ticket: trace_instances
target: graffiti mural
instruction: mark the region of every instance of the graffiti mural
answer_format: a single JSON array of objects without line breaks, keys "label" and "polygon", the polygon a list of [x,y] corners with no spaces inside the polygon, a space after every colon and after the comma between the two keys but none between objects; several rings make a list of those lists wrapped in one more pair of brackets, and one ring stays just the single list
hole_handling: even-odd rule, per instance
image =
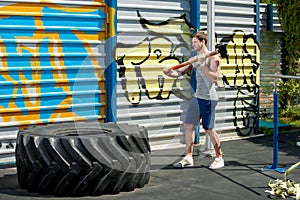
[{"label": "graffiti mural", "polygon": [[[87,1],[82,5],[69,3],[60,4],[55,1],[50,1],[15,3],[1,3],[0,11],[7,14],[0,16],[1,29],[0,36],[1,66],[0,81],[2,88],[0,92],[0,121],[14,125],[25,125],[61,121],[65,118],[74,119],[83,119],[93,116],[98,119],[105,115],[103,107],[105,100],[101,94],[104,89],[104,80],[101,72],[103,67],[94,51],[100,41],[107,39],[106,15],[107,7],[104,2],[96,1]],[[95,110],[88,110],[83,106],[91,103],[95,106]],[[111,29],[110,33],[114,33]]]},{"label": "graffiti mural", "polygon": [[141,25],[148,33],[144,40],[137,44],[129,44],[129,45],[118,43],[116,50],[116,59],[119,66],[119,78],[122,79],[121,84],[128,101],[137,106],[140,103],[142,94],[144,94],[150,99],[168,99],[172,93],[179,96],[184,96],[179,90],[177,86],[177,79],[171,78],[162,73],[163,68],[172,66],[182,62],[184,59],[185,61],[190,54],[190,38],[191,30],[195,29],[187,22],[185,14],[177,18],[170,18],[169,20],[156,24],[150,22],[141,16],[139,12],[136,14],[139,16]]},{"label": "graffiti mural", "polygon": [[226,48],[228,53],[227,57],[222,59],[222,72],[223,76],[222,79],[225,85],[229,87],[228,91],[232,90],[234,95],[233,106],[233,115],[234,119],[233,122],[238,134],[243,135],[248,135],[254,131],[259,115],[259,101],[258,97],[259,89],[259,53],[260,55],[259,47],[254,35],[247,35],[242,31],[236,30],[231,36],[225,37],[220,42],[226,44]]},{"label": "graffiti mural", "polygon": [[[161,72],[162,68],[171,66],[182,62],[186,60],[190,57],[190,36],[195,30],[186,19],[184,15],[177,18],[171,18],[165,21],[158,23],[151,23],[138,12],[140,26],[147,31],[147,36],[137,44],[118,44],[116,50],[116,58],[119,68],[119,77],[121,80],[121,85],[127,99],[132,105],[138,106],[141,101],[141,97],[143,94],[149,99],[168,99],[171,95],[175,95],[180,98],[186,97],[175,89],[177,80],[166,76]],[[218,83],[220,87],[225,88],[225,98],[231,105],[231,110],[233,118],[232,122],[238,134],[245,135],[252,133],[258,119],[259,63],[259,47],[254,35],[248,35],[241,31],[237,30],[231,35],[222,38],[219,42],[225,45],[228,53],[226,57],[222,58],[222,77]]]}]

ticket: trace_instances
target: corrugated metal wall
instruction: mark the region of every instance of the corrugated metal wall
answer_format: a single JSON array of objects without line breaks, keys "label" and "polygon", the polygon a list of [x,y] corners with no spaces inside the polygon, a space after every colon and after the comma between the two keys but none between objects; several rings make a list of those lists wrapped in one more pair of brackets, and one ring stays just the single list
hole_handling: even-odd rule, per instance
[{"label": "corrugated metal wall", "polygon": [[0,40],[1,60],[0,83],[0,145],[1,163],[5,162],[14,151],[16,134],[19,129],[34,124],[43,124],[64,121],[88,119],[98,120],[102,121],[105,117],[105,80],[103,74],[105,67],[105,41],[107,33],[107,7],[104,1],[96,1],[92,0],[84,1],[15,1],[1,1],[0,6]]},{"label": "corrugated metal wall", "polygon": [[[255,34],[256,20],[256,14],[255,10],[256,4],[255,0],[215,0],[215,30],[220,40],[224,36],[232,35],[233,32],[237,30],[242,30],[246,34]],[[207,23],[207,0],[201,0],[200,10],[201,14],[200,19],[201,27],[206,27]]]},{"label": "corrugated metal wall", "polygon": [[[265,30],[271,29],[271,31],[276,32],[282,32],[281,27],[278,16],[277,5],[278,4],[260,4],[260,29],[264,31]],[[269,24],[273,27],[268,27],[268,23],[272,22],[271,23],[273,24]]]},{"label": "corrugated metal wall", "polygon": [[281,26],[279,21],[277,7],[279,7],[275,4],[273,4],[273,31],[276,32],[282,32]]},{"label": "corrugated metal wall", "polygon": [[261,118],[271,118],[273,115],[273,100],[274,82],[274,78],[266,76],[272,74],[273,75],[276,73],[280,74],[282,72],[281,65],[283,57],[283,35],[277,14],[277,4],[270,5],[264,4],[260,4],[260,15],[261,39],[261,69],[260,80],[261,84],[260,91],[260,114]]},{"label": "corrugated metal wall", "polygon": [[[119,71],[118,84],[117,115],[118,121],[142,124],[148,128],[153,146],[166,143],[170,145],[179,141],[177,136],[182,137],[182,126],[186,111],[187,101],[170,92],[174,83],[178,83],[162,74],[161,69],[175,64],[182,61],[182,56],[186,60],[190,55],[190,48],[188,28],[190,19],[189,13],[191,1],[168,0],[164,1],[144,0],[134,1],[118,0],[118,44],[116,56]],[[219,82],[219,88],[220,102],[218,106],[216,128],[220,133],[248,135],[253,134],[258,119],[259,57],[259,48],[256,39],[256,2],[247,0],[241,1],[218,0],[215,5],[217,42],[226,43],[229,56],[223,60],[222,77]],[[201,28],[206,28],[207,1],[201,1],[200,14]],[[190,86],[187,79],[182,78],[181,93],[189,96]]]},{"label": "corrugated metal wall", "polygon": [[[105,88],[104,69],[112,61],[107,61],[108,51],[113,51],[118,67],[116,93],[109,91],[117,97],[116,121],[143,125],[148,129],[152,147],[169,144],[177,144],[182,138],[183,132],[182,128],[191,88],[188,75],[177,80],[165,76],[161,70],[186,60],[190,57],[190,34],[192,29],[190,22],[191,0],[173,0],[117,0],[117,14],[103,2],[98,0],[74,1],[69,0],[40,3],[33,1],[13,1],[0,3],[1,20],[0,31],[2,68],[1,73],[1,91],[0,156],[6,158],[6,153],[14,153],[14,140],[18,129],[33,124],[40,124],[78,119],[105,120],[106,105],[113,105],[115,100],[107,98]],[[220,102],[217,109],[216,129],[219,133],[248,135],[253,134],[258,116],[258,100],[260,52],[256,38],[256,1],[242,0],[244,1],[216,0],[216,42],[225,44],[229,55],[223,59],[222,70],[222,77],[218,83]],[[199,14],[202,29],[206,27],[207,1],[201,1]],[[110,49],[106,45],[107,34],[117,34],[117,45],[115,49]],[[117,15],[117,33],[112,29],[108,30],[107,25],[113,17],[107,15],[111,12]]]},{"label": "corrugated metal wall", "polygon": [[[182,56],[190,56],[190,31],[188,22],[189,21],[190,2],[187,0],[168,0],[164,1],[146,0],[119,0],[117,4],[118,8],[117,19],[118,17],[118,30],[116,59],[118,60],[118,68],[119,72],[117,93],[117,117],[119,122],[137,123],[145,126],[148,130],[152,144],[158,145],[165,140],[171,139],[171,143],[178,141],[173,138],[177,135],[182,136],[182,124],[185,100],[180,97],[181,94],[190,96],[189,83],[185,77],[177,80],[164,76],[161,69],[177,64],[182,61]],[[170,92],[176,90],[177,96]]]},{"label": "corrugated metal wall", "polygon": [[[215,0],[215,25],[216,43],[221,43],[226,45],[228,56],[222,59],[222,70],[221,68],[222,77],[219,81],[219,93],[223,96],[217,108],[219,113],[224,113],[226,121],[216,122],[221,123],[219,133],[226,134],[226,132],[234,132],[240,135],[245,135],[254,134],[256,125],[258,120],[259,104],[259,93],[260,51],[258,41],[256,37],[257,24],[256,23],[256,1],[242,0],[243,1],[221,0]],[[200,13],[201,12],[200,18],[201,28],[206,28],[207,24],[207,1],[201,1]]]}]

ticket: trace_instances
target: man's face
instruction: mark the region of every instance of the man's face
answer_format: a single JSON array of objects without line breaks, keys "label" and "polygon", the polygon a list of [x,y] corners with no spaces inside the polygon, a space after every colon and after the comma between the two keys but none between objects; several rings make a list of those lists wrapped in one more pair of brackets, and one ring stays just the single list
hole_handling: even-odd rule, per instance
[{"label": "man's face", "polygon": [[192,46],[195,52],[196,51],[200,51],[203,47],[204,44],[205,46],[204,41],[205,40],[200,41],[197,37],[193,37],[192,40]]}]

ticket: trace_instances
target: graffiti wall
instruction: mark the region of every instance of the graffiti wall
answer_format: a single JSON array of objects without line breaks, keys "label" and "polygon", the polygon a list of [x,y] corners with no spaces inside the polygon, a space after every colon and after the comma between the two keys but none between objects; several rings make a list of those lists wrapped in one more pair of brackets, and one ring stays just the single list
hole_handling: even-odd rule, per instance
[{"label": "graffiti wall", "polygon": [[[150,129],[150,137],[155,138],[170,132],[169,127],[180,135],[182,131],[181,127],[185,116],[186,106],[192,94],[192,92],[189,75],[178,79],[167,77],[162,73],[162,69],[182,62],[186,60],[191,56],[190,37],[195,30],[190,24],[185,14],[178,17],[172,17],[163,21],[157,22],[153,22],[144,17],[142,12],[137,11],[138,21],[139,25],[146,33],[140,41],[126,43],[126,41],[118,43],[116,51],[116,58],[118,65],[119,87],[119,120],[124,121],[143,124]],[[231,34],[219,36],[216,32],[216,38],[220,38],[216,43],[226,45],[227,56],[222,59],[222,75],[218,82],[218,89],[220,98],[220,102],[217,108],[217,126],[220,134],[225,130],[229,132],[234,132],[240,135],[246,135],[253,134],[258,119],[259,63],[259,46],[255,35],[246,33],[241,30],[235,30]],[[177,108],[177,114],[173,111]],[[174,126],[178,127],[177,131]]]},{"label": "graffiti wall", "polygon": [[121,85],[128,101],[129,102],[134,105],[138,105],[141,101],[141,97],[143,93],[148,99],[157,99],[155,100],[169,99],[171,94],[177,95],[181,95],[180,92],[174,92],[173,89],[177,90],[176,85],[177,79],[168,77],[162,73],[162,68],[170,67],[180,63],[190,55],[190,39],[191,31],[194,31],[193,27],[187,22],[185,15],[183,15],[177,18],[173,18],[161,23],[155,24],[142,17],[138,11],[137,13],[140,19],[140,25],[146,30],[147,34],[143,40],[136,44],[130,44],[118,43],[116,50],[116,59],[119,66],[118,74],[121,79]]},{"label": "graffiti wall", "polygon": [[[135,11],[137,20],[135,25],[140,29],[138,36],[133,40],[129,40],[125,32],[118,33],[118,41],[116,51],[116,60],[118,64],[118,108],[117,113],[118,121],[123,122],[141,124],[148,128],[150,137],[157,137],[180,133],[184,112],[182,107],[191,97],[190,83],[189,82],[190,76],[182,77],[178,79],[169,77],[163,74],[162,69],[168,67],[178,64],[189,58],[191,54],[190,44],[190,36],[194,29],[190,24],[185,14],[168,18],[164,21],[154,22],[146,17],[145,12]],[[128,39],[122,39],[123,37]]]},{"label": "graffiti wall", "polygon": [[[191,24],[190,1],[155,1],[147,0],[117,1],[117,9],[111,6],[112,1],[106,0],[66,1],[39,0],[41,1],[9,1],[0,3],[0,49],[1,53],[0,90],[0,151],[13,153],[16,133],[20,128],[25,128],[33,124],[42,124],[65,121],[82,120],[106,121],[107,109],[115,109],[117,122],[133,123],[145,126],[148,130],[151,141],[172,140],[171,145],[181,140],[183,133],[182,127],[189,101],[193,94],[190,81],[193,72],[177,79],[168,77],[162,73],[162,69],[184,62],[192,55],[190,37],[196,30]],[[229,27],[217,29],[221,24],[216,24],[217,44],[225,43],[228,54],[222,61],[222,75],[218,83],[218,90],[221,98],[217,110],[217,126],[219,133],[232,132],[242,135],[253,134],[258,115],[259,65],[259,46],[253,30],[254,23],[247,23],[249,12],[244,20],[239,20],[246,28],[239,29],[239,23],[235,23],[230,30],[222,31]],[[106,72],[111,63],[110,57],[112,53],[117,65],[117,77],[107,76]],[[230,2],[228,7],[239,10],[238,5],[252,10],[256,3],[245,1],[241,5],[237,2]],[[107,91],[107,82],[115,78],[117,79],[117,87]],[[117,109],[113,107],[112,95],[116,97]],[[117,38],[117,45],[113,47],[111,41]],[[216,5],[216,10],[221,9]]]},{"label": "graffiti wall", "polygon": [[260,50],[256,38],[253,34],[248,35],[241,31],[237,30],[231,35],[222,38],[220,42],[226,44],[226,48],[228,53],[226,57],[222,59],[222,83],[226,93],[225,97],[226,101],[233,103],[232,108],[233,124],[236,128],[236,132],[240,135],[248,135],[254,132],[259,115],[259,84]]},{"label": "graffiti wall", "polygon": [[[105,1],[93,0],[76,2],[68,1],[48,1],[0,2],[0,41],[1,61],[0,82],[1,86],[0,93],[0,134],[5,134],[5,138],[15,138],[16,130],[35,124],[41,124],[64,121],[87,119],[103,120],[105,116],[105,79],[103,75],[105,67],[105,41],[108,37],[108,33],[113,34],[108,28],[109,23],[106,19],[109,11],[114,9],[106,5]],[[4,149],[6,145],[1,145]]]}]

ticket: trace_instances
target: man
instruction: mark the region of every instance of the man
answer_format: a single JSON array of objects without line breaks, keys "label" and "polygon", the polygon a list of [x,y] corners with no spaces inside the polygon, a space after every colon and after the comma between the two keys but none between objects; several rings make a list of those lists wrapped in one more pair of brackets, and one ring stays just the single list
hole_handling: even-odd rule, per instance
[{"label": "man", "polygon": [[221,61],[218,55],[210,56],[206,45],[207,43],[207,38],[203,33],[197,32],[192,37],[192,46],[194,50],[198,52],[198,55],[187,60],[190,64],[176,70],[173,70],[169,68],[163,69],[163,72],[170,77],[180,77],[193,68],[196,71],[197,87],[195,94],[191,101],[186,114],[186,118],[184,124],[186,148],[186,155],[182,160],[174,165],[175,168],[191,167],[194,164],[192,154],[193,154],[194,136],[194,131],[201,117],[202,121],[202,125],[205,130],[205,133],[208,134],[214,147],[216,156],[215,159],[209,168],[214,169],[222,168],[224,165],[224,159],[223,161],[219,137],[214,129],[215,117],[215,108],[218,102],[218,97],[215,85],[220,75],[220,69]]}]

